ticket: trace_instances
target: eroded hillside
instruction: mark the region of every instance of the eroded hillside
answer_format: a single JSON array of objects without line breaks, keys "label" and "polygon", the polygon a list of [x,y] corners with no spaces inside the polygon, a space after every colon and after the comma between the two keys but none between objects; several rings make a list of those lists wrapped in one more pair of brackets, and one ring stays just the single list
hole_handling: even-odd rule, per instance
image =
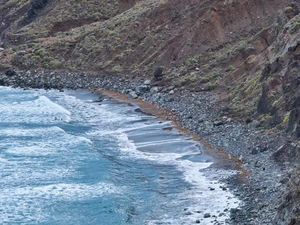
[{"label": "eroded hillside", "polygon": [[257,120],[259,126],[269,129],[275,129],[290,133],[296,138],[300,137],[298,109],[300,104],[298,99],[299,67],[299,6],[289,0],[272,0],[267,1],[251,0],[236,1],[232,0],[192,0],[187,2],[178,0],[131,0],[79,1],[72,0],[64,1],[32,0],[26,1],[2,0],[0,8],[1,26],[1,53],[0,69],[4,70],[13,67],[23,70],[31,70],[37,68],[45,68],[55,70],[84,71],[93,71],[100,75],[109,74],[129,75],[136,79],[152,78],[154,69],[160,66],[164,71],[164,78],[159,85],[167,84],[176,87],[184,87],[194,92],[211,91],[219,95],[221,104],[225,104],[233,115],[240,116],[248,121]]},{"label": "eroded hillside", "polygon": [[177,0],[173,1],[159,0],[137,1],[114,0],[98,1],[53,1],[41,0],[16,2],[12,1],[2,1],[1,13],[3,24],[1,28],[1,40],[6,49],[13,48],[14,52],[10,52],[16,59],[13,63],[21,68],[31,68],[35,66],[42,66],[57,69],[61,67],[76,70],[103,70],[114,72],[138,73],[151,71],[155,66],[163,66],[167,69],[183,65],[188,70],[201,65],[203,60],[209,61],[218,52],[229,49],[241,41],[245,41],[250,37],[274,22],[278,11],[286,6],[286,1],[272,1],[272,5],[267,1],[198,1],[189,1],[189,3]]}]

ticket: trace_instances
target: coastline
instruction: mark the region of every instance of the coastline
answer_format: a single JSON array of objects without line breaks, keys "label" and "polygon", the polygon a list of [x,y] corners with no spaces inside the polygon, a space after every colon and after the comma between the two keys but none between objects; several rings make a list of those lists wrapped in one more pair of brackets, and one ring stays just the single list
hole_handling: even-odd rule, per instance
[{"label": "coastline", "polygon": [[[279,137],[275,134],[266,134],[262,131],[258,130],[253,123],[246,124],[245,122],[230,118],[227,113],[228,108],[218,105],[217,99],[205,92],[191,93],[183,88],[177,89],[173,87],[156,87],[153,81],[146,85],[144,80],[132,80],[128,77],[120,77],[111,75],[103,76],[97,76],[97,74],[85,73],[58,72],[40,70],[29,72],[19,72],[15,75],[10,77],[0,74],[0,85],[26,88],[61,89],[81,89],[88,88],[94,91],[100,90],[109,90],[128,95],[132,98],[138,98],[150,104],[154,104],[160,108],[166,110],[162,114],[166,120],[172,120],[191,134],[195,134],[198,139],[216,152],[220,152],[224,158],[228,157],[230,162],[234,162],[233,165],[227,164],[221,166],[231,169],[237,165],[244,169],[248,173],[230,177],[222,181],[226,183],[227,187],[244,203],[240,208],[231,210],[231,217],[228,224],[271,224],[271,219],[275,218],[278,198],[284,193],[284,187],[282,180],[284,176],[291,167],[287,164],[279,166],[276,162],[271,159],[273,154],[284,144],[284,137]],[[138,93],[139,87],[146,89]],[[206,170],[215,170],[214,166]],[[100,94],[99,101],[104,97]],[[254,155],[253,150],[258,150]]]}]

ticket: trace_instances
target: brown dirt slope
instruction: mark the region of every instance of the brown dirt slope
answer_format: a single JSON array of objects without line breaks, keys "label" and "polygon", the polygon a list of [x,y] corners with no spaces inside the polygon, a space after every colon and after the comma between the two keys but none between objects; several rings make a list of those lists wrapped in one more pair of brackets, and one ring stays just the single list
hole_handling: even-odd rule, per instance
[{"label": "brown dirt slope", "polygon": [[133,0],[77,1],[73,0],[59,1],[37,0],[0,0],[0,43],[3,48],[0,52],[0,69],[4,70],[11,67],[26,70],[41,67],[56,70],[62,69],[74,71],[95,71],[99,74],[128,74],[137,79],[152,78],[154,69],[159,66],[164,69],[164,78],[159,85],[167,84],[177,87],[184,87],[192,91],[212,91],[220,97],[220,104],[226,104],[232,114],[250,121],[257,120],[261,127],[289,132],[295,138],[300,138],[300,119],[298,94],[299,72],[299,5],[288,0],[191,0],[187,2],[179,0]]},{"label": "brown dirt slope", "polygon": [[[24,57],[19,57],[16,63],[19,67],[29,68],[36,66],[52,67],[44,56],[49,56],[61,62],[61,67],[79,70],[103,70],[115,72],[148,72],[157,66],[163,66],[169,68],[185,63],[187,59],[199,58],[212,55],[250,37],[274,22],[278,11],[286,6],[286,1],[272,1],[246,0],[242,1],[194,0],[188,2],[177,0],[170,1],[164,0],[131,1],[121,0],[89,1],[48,1],[44,0],[24,1],[3,1],[0,11],[1,18],[5,25],[1,27],[1,39],[4,44],[5,48],[13,47],[16,51],[25,50]],[[35,9],[39,2],[44,2],[41,7]]]}]

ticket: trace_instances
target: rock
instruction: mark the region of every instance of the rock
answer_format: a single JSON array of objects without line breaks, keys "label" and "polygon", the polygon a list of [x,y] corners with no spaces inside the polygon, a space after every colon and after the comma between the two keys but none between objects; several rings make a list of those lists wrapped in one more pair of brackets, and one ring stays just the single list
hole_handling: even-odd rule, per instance
[{"label": "rock", "polygon": [[163,71],[161,67],[157,67],[154,72],[154,76],[156,80],[160,79],[163,75],[162,73]]},{"label": "rock", "polygon": [[204,124],[206,130],[212,130],[214,125],[211,121],[205,121]]},{"label": "rock", "polygon": [[255,148],[252,148],[251,154],[253,155],[258,154],[258,152],[257,148],[253,147]]},{"label": "rock", "polygon": [[211,215],[210,213],[206,213],[205,215],[204,213],[204,218],[208,218],[212,216]]},{"label": "rock", "polygon": [[128,95],[129,97],[134,99],[138,98],[138,95],[133,91],[129,92]]},{"label": "rock", "polygon": [[267,92],[267,90],[264,84],[262,87],[262,90],[260,98],[257,105],[257,112],[261,114],[265,114],[269,113],[270,109],[268,108],[270,107],[269,104]]},{"label": "rock", "polygon": [[4,51],[4,48],[0,48],[0,52]]},{"label": "rock", "polygon": [[230,208],[230,216],[232,219],[236,219],[241,211],[241,210],[236,208],[232,208],[231,210]]},{"label": "rock", "polygon": [[214,121],[214,125],[217,126],[219,126],[223,124],[223,122],[221,121]]},{"label": "rock", "polygon": [[135,92],[139,95],[141,95],[145,93],[146,91],[147,93],[148,87],[147,85],[140,85],[142,86],[138,86],[135,88]]},{"label": "rock", "polygon": [[17,75],[17,73],[12,69],[8,69],[10,70],[6,70],[5,75],[9,76],[9,77]]},{"label": "rock", "polygon": [[150,89],[150,93],[153,94],[158,93],[158,87],[154,87]]},{"label": "rock", "polygon": [[197,132],[200,133],[204,130],[203,129],[202,127],[198,127]]},{"label": "rock", "polygon": [[232,122],[232,118],[229,118],[225,121],[229,123]]},{"label": "rock", "polygon": [[222,212],[217,216],[221,217],[226,215],[226,214]]},{"label": "rock", "polygon": [[260,152],[264,152],[267,151],[268,147],[267,149],[267,146],[264,146],[260,148]]},{"label": "rock", "polygon": [[31,72],[30,71],[26,71],[25,76],[29,77],[30,75],[31,77]]},{"label": "rock", "polygon": [[0,76],[0,85],[2,86],[6,85],[7,81],[7,76],[3,75],[4,76]]},{"label": "rock", "polygon": [[147,79],[149,80],[145,80],[144,83],[144,85],[150,85],[151,84],[151,80]]},{"label": "rock", "polygon": [[261,125],[259,121],[255,120],[254,119],[251,123],[252,128],[257,128]]},{"label": "rock", "polygon": [[196,223],[200,224],[200,220],[196,220]]},{"label": "rock", "polygon": [[282,179],[281,178],[280,183],[285,184],[290,180],[288,179],[290,178],[286,177]]},{"label": "rock", "polygon": [[258,168],[262,166],[262,163],[258,161],[257,160],[254,164],[254,166]]}]

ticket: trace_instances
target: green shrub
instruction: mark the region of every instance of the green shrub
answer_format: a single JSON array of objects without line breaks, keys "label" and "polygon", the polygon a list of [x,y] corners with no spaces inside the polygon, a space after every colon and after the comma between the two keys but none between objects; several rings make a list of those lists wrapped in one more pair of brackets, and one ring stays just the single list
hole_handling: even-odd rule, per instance
[{"label": "green shrub", "polygon": [[55,59],[49,62],[49,64],[50,68],[53,69],[60,69],[62,66],[61,62],[58,60]]}]

